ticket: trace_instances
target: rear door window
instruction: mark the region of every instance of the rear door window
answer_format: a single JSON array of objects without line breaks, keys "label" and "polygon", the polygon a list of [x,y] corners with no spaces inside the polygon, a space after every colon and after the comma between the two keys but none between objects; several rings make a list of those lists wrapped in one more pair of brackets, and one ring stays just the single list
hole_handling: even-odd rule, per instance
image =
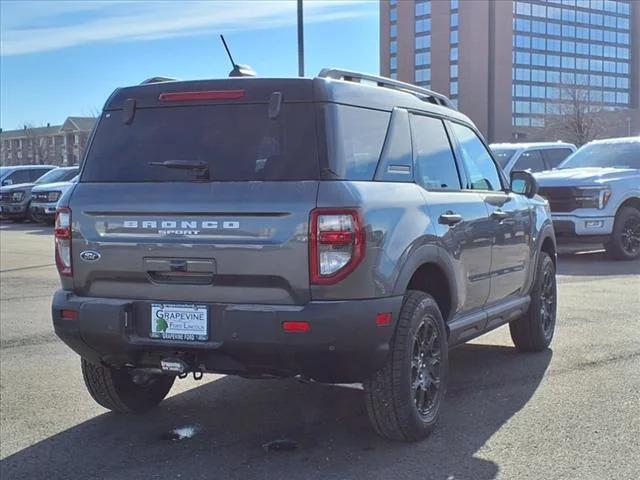
[{"label": "rear door window", "polygon": [[522,153],[516,162],[512,170],[515,171],[524,171],[537,172],[542,171],[546,169],[543,157],[539,150],[530,150]]},{"label": "rear door window", "polygon": [[[80,182],[159,182],[204,180],[217,181],[303,180],[319,179],[314,109],[312,104],[283,104],[276,119],[269,118],[268,104],[178,106],[137,109],[131,124],[123,123],[121,111],[106,112],[101,118],[85,162]],[[167,168],[166,164],[187,164],[203,166],[208,170],[208,178],[203,178],[202,170],[179,168]]]},{"label": "rear door window", "polygon": [[419,115],[411,115],[411,122],[415,162],[415,178],[417,183],[426,189],[459,190],[461,186],[459,175],[449,139],[442,120],[431,117]]},{"label": "rear door window", "polygon": [[551,149],[547,149],[543,150],[543,154],[546,160],[549,169],[555,168],[571,154],[572,150],[565,148],[555,148]]},{"label": "rear door window", "polygon": [[352,106],[328,104],[324,107],[326,125],[328,164],[333,177],[346,180],[372,180],[381,154],[391,116],[390,112],[366,109]]}]

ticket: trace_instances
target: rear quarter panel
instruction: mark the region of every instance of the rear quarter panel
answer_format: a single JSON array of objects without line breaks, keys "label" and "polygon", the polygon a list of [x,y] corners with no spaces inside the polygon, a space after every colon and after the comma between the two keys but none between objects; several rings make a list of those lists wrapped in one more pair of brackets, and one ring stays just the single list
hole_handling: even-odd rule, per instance
[{"label": "rear quarter panel", "polygon": [[314,300],[356,299],[381,297],[393,295],[395,286],[403,266],[412,252],[424,245],[436,243],[436,231],[431,221],[428,210],[418,186],[412,183],[325,181],[320,183],[317,206],[329,208],[357,207],[362,211],[367,241],[364,260],[350,276],[335,285],[311,287],[311,295]]}]

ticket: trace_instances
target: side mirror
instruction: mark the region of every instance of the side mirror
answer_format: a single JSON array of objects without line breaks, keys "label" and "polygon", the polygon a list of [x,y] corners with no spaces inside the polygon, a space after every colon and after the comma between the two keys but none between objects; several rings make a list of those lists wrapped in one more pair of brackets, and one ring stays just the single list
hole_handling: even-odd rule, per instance
[{"label": "side mirror", "polygon": [[13,183],[12,179],[7,179],[2,182],[2,186],[6,186],[14,184]]},{"label": "side mirror", "polygon": [[512,171],[510,177],[511,191],[515,193],[524,195],[528,198],[533,198],[537,194],[539,189],[537,181],[531,173],[527,171]]}]

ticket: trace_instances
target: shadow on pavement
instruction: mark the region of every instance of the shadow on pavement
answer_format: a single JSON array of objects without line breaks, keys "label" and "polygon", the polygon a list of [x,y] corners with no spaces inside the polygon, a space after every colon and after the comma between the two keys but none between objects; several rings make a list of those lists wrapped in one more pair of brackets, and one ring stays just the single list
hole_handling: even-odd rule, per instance
[{"label": "shadow on pavement", "polygon": [[640,275],[640,259],[632,261],[622,261],[610,259],[604,251],[587,251],[570,254],[562,254],[558,256],[558,274],[562,275],[583,276],[607,276]]},{"label": "shadow on pavement", "polygon": [[[490,437],[527,404],[539,385],[552,357],[551,349],[539,354],[520,354],[513,348],[483,345],[465,345],[452,351],[450,381],[445,410],[438,427],[428,440],[414,444],[388,442],[377,437],[368,424],[361,390],[342,386],[304,385],[292,380],[248,380],[225,377],[168,399],[154,412],[140,416],[124,416],[106,413],[14,454],[0,463],[1,478],[70,478],[154,478],[285,479],[302,478],[465,479],[482,480],[495,478],[501,466],[474,456]],[[299,442],[299,449],[289,452],[265,452],[260,445],[283,437]],[[171,429],[195,424],[197,432],[192,438],[178,441],[166,439]]]},{"label": "shadow on pavement", "polygon": [[20,223],[16,223],[11,221],[5,220],[0,221],[0,231],[17,231],[33,235],[46,235],[53,236],[53,226],[28,222]]}]

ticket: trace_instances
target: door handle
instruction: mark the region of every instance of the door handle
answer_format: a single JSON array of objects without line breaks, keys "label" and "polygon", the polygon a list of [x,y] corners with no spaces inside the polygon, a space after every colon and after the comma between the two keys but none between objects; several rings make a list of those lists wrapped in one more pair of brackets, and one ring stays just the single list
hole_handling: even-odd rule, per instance
[{"label": "door handle", "polygon": [[445,213],[440,215],[438,220],[440,224],[445,225],[452,226],[462,221],[463,219],[461,215],[453,213],[454,212],[447,212]]},{"label": "door handle", "polygon": [[491,213],[491,218],[495,220],[502,221],[508,218],[508,213],[505,212],[501,210],[496,210]]}]

